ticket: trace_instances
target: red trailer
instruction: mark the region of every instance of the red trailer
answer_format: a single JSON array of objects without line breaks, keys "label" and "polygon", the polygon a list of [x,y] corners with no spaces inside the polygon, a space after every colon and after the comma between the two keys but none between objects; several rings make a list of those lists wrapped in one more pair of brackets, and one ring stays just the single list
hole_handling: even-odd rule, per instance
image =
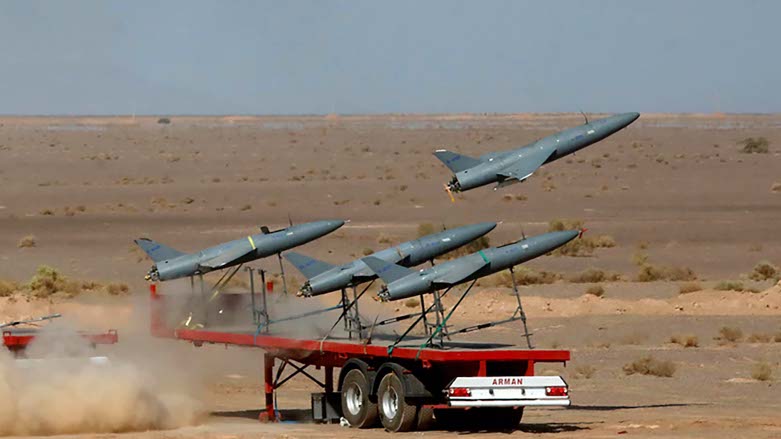
[{"label": "red trailer", "polygon": [[[34,339],[38,331],[34,329],[13,329],[11,330],[4,330],[2,335],[3,341],[3,345],[8,349],[16,354],[23,352]],[[84,332],[78,333],[92,345],[105,344],[115,344],[118,340],[118,334],[116,330],[109,330],[104,333],[90,333]]]},{"label": "red trailer", "polygon": [[[570,358],[570,351],[525,349],[480,343],[451,343],[442,348],[424,348],[399,346],[392,349],[376,339],[371,342],[333,338],[324,340],[294,338],[234,328],[172,329],[162,324],[165,311],[166,295],[157,294],[153,286],[152,291],[152,335],[188,341],[198,345],[209,343],[261,348],[264,352],[265,409],[260,416],[262,420],[279,420],[274,403],[274,393],[293,377],[302,374],[322,387],[324,393],[313,395],[314,418],[327,421],[342,417],[354,427],[363,428],[375,427],[380,422],[388,431],[407,431],[426,428],[435,420],[453,426],[476,422],[486,427],[509,428],[518,426],[525,406],[566,406],[570,405],[567,383],[560,377],[534,376],[535,364],[549,362],[566,363]],[[313,366],[324,371],[324,380],[320,380],[306,370]],[[338,376],[334,376],[334,369],[339,369]]]}]

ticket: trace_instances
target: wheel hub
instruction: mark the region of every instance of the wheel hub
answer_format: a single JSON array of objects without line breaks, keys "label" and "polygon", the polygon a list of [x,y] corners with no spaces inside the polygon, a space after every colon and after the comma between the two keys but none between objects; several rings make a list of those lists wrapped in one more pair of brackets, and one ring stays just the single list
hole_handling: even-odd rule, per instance
[{"label": "wheel hub", "polygon": [[389,387],[383,395],[382,402],[382,408],[383,412],[388,419],[394,419],[398,411],[398,395],[393,387]]},{"label": "wheel hub", "polygon": [[345,399],[348,411],[353,415],[358,415],[362,408],[363,402],[362,392],[359,385],[353,384],[348,388],[346,392]]}]

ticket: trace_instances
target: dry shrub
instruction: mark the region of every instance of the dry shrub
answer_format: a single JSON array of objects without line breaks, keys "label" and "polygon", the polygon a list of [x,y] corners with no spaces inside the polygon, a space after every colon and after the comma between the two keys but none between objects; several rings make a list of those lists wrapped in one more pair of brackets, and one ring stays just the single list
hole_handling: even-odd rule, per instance
[{"label": "dry shrub", "polygon": [[[515,277],[517,285],[527,285],[550,284],[562,278],[561,275],[556,273],[545,271],[538,271],[525,267],[521,266],[514,269]],[[480,284],[485,286],[502,287],[512,287],[512,278],[510,272],[506,270],[486,277],[480,280]]]},{"label": "dry shrub", "polygon": [[773,338],[773,341],[777,343],[781,343],[781,331],[780,331],[776,333]]},{"label": "dry shrub", "polygon": [[687,283],[680,284],[679,287],[679,294],[686,294],[701,291],[702,289],[701,285],[697,282],[685,282]]},{"label": "dry shrub", "polygon": [[774,192],[781,192],[781,182],[775,182],[771,187],[771,191]]},{"label": "dry shrub", "polygon": [[754,266],[752,273],[748,274],[750,279],[756,281],[763,281],[767,280],[774,279],[779,275],[779,268],[767,261],[761,261]]},{"label": "dry shrub", "polygon": [[671,377],[675,374],[676,367],[674,363],[668,360],[658,360],[650,356],[646,356],[625,365],[624,365],[623,370],[626,375],[640,374],[661,377]]},{"label": "dry shrub", "polygon": [[408,308],[415,308],[419,306],[420,306],[420,300],[417,298],[411,298],[404,301],[404,306]]},{"label": "dry shrub", "polygon": [[0,280],[0,297],[7,297],[12,295],[19,290],[19,285],[12,281]]},{"label": "dry shrub", "polygon": [[753,333],[745,340],[749,343],[768,343],[771,341],[772,337],[768,334]]},{"label": "dry shrub", "polygon": [[697,279],[697,276],[690,267],[664,267],[665,279],[671,281],[693,281]]},{"label": "dry shrub", "polygon": [[771,367],[768,363],[764,362],[759,362],[752,367],[751,377],[756,380],[761,381],[769,381],[772,377],[772,371]]},{"label": "dry shrub", "polygon": [[719,335],[715,339],[720,342],[720,344],[736,343],[742,339],[743,335],[742,330],[738,328],[725,326],[719,329]]},{"label": "dry shrub", "polygon": [[612,248],[616,246],[616,241],[611,236],[607,235],[600,235],[595,238],[595,248]]},{"label": "dry shrub", "polygon": [[378,238],[377,242],[381,244],[389,244],[392,242],[392,238],[390,236],[383,233],[381,233]]},{"label": "dry shrub", "polygon": [[365,256],[368,256],[374,253],[374,250],[370,248],[367,247],[362,250],[362,254]]},{"label": "dry shrub", "polygon": [[[553,251],[551,254],[557,256],[589,256],[598,248],[608,248],[615,247],[616,244],[614,239],[607,235],[601,235],[599,236],[582,236],[578,239],[572,240],[565,245]],[[552,232],[570,230],[578,230],[583,228],[583,220],[578,220],[556,219],[549,222],[548,232]]]},{"label": "dry shrub", "polygon": [[665,280],[672,281],[693,281],[697,279],[697,275],[689,267],[673,267],[657,266],[649,263],[645,263],[640,266],[640,269],[634,279],[639,282],[649,282]]},{"label": "dry shrub", "polygon": [[591,295],[598,297],[602,297],[603,296],[605,292],[604,288],[600,285],[593,285],[589,287],[588,287],[584,294]]},{"label": "dry shrub", "polygon": [[736,281],[721,281],[714,286],[714,290],[725,291],[745,291],[745,288],[742,282]]},{"label": "dry shrub", "polygon": [[580,365],[575,368],[575,377],[577,378],[590,379],[594,376],[596,372],[596,368],[592,366],[588,365]]},{"label": "dry shrub", "polygon": [[37,268],[36,273],[28,283],[27,287],[34,296],[41,298],[48,297],[58,292],[64,291],[73,287],[71,285],[67,285],[68,281],[65,277],[61,275],[57,269],[46,265],[42,265]]},{"label": "dry shrub", "polygon": [[116,296],[128,294],[129,288],[127,284],[121,283],[110,283],[104,288],[108,294]]},{"label": "dry shrub", "polygon": [[20,239],[21,240],[17,243],[18,248],[31,248],[36,246],[36,239],[34,235],[27,235]]},{"label": "dry shrub", "polygon": [[569,276],[568,281],[574,283],[588,283],[611,282],[621,281],[621,277],[618,273],[606,272],[600,269],[593,268],[589,268],[585,270]]},{"label": "dry shrub", "polygon": [[509,194],[506,194],[502,196],[503,201],[508,202],[509,202],[513,200],[513,195]]},{"label": "dry shrub", "polygon": [[[34,297],[39,298],[48,298],[56,294],[62,294],[68,297],[75,297],[84,291],[101,289],[101,284],[93,281],[87,281],[71,280],[60,273],[59,270],[49,266],[41,265],[37,269],[35,274],[23,289]],[[124,286],[126,292],[128,286]]]},{"label": "dry shrub", "polygon": [[741,148],[740,152],[750,154],[754,153],[758,153],[765,154],[769,152],[769,146],[770,142],[764,137],[748,137],[738,142],[738,145],[743,145],[743,148]]},{"label": "dry shrub", "polygon": [[677,344],[683,346],[684,348],[697,347],[699,346],[698,339],[695,335],[683,335],[681,336],[675,335],[670,337],[670,343]]},{"label": "dry shrub", "polygon": [[52,209],[44,208],[46,209],[42,209],[39,213],[41,215],[47,216],[51,216],[54,215],[54,211]]}]

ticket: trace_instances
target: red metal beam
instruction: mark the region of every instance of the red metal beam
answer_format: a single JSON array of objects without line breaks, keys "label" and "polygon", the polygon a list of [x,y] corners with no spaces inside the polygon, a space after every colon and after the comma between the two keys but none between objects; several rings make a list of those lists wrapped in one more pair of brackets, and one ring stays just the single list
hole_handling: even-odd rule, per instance
[{"label": "red metal beam", "polygon": [[[294,359],[312,364],[331,365],[337,366],[352,357],[373,357],[388,358],[387,347],[382,345],[366,345],[355,342],[325,341],[292,338],[267,335],[254,335],[245,333],[225,332],[202,330],[179,329],[174,331],[175,338],[200,343],[210,343],[257,347],[273,353],[275,356]],[[570,360],[570,352],[565,350],[488,349],[423,349],[420,355],[420,360],[437,362],[478,361],[518,361],[565,362]],[[417,348],[396,347],[391,358],[414,359],[418,352]]]},{"label": "red metal beam", "polygon": [[[14,350],[25,349],[32,341],[36,337],[35,333],[16,334],[12,331],[4,331],[2,335],[4,345],[8,348]],[[116,330],[110,330],[104,333],[78,333],[91,344],[114,344],[118,342],[118,334]]]}]

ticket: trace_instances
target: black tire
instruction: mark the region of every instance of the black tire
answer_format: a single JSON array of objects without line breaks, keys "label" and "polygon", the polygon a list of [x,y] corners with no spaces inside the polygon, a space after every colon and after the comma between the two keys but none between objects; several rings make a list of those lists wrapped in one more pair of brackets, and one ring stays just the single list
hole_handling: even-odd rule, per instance
[{"label": "black tire", "polygon": [[424,406],[420,406],[418,409],[416,424],[416,431],[425,431],[430,429],[434,424],[434,412],[433,408]]},{"label": "black tire", "polygon": [[380,420],[385,429],[390,432],[404,432],[412,430],[416,425],[418,406],[406,402],[403,382],[392,372],[384,376],[379,386],[377,402],[379,410]]},{"label": "black tire", "polygon": [[370,389],[366,377],[360,369],[353,369],[346,374],[342,382],[341,389],[341,400],[342,416],[350,422],[351,427],[362,428],[372,428],[377,424],[378,416],[378,411],[377,404],[372,402],[369,397],[370,393]]}]

